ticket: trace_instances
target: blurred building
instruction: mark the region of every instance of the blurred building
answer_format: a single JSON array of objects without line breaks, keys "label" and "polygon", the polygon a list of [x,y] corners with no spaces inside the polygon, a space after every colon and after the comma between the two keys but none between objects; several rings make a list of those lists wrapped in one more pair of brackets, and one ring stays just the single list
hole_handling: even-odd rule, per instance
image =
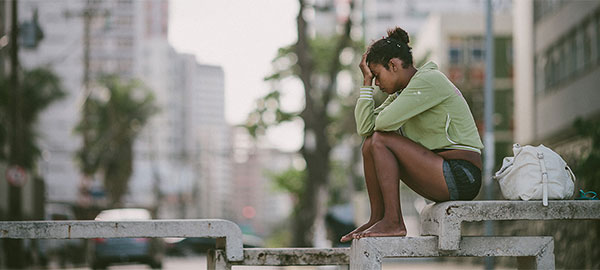
[{"label": "blurred building", "polygon": [[515,89],[515,141],[523,144],[542,143],[556,147],[577,143],[571,139],[575,133],[573,126],[574,120],[580,117],[584,119],[598,119],[600,111],[600,92],[597,88],[600,82],[600,1],[547,1],[527,0],[514,2]]},{"label": "blurred building", "polygon": [[293,168],[295,163],[304,162],[298,153],[284,152],[254,141],[243,127],[233,129],[232,139],[233,151],[233,184],[231,200],[233,215],[232,219],[241,226],[245,233],[252,233],[262,236],[268,236],[280,222],[291,215],[293,203],[289,193],[276,189],[272,176]]},{"label": "blurred building", "polygon": [[65,1],[60,5],[55,5],[51,2],[19,1],[19,25],[32,21],[36,12],[45,36],[38,44],[24,46],[23,42],[20,42],[19,59],[22,67],[28,69],[36,67],[45,67],[50,69],[61,78],[62,85],[67,94],[64,98],[54,103],[43,113],[39,117],[39,125],[36,129],[39,133],[39,145],[42,151],[42,157],[38,162],[39,172],[46,181],[46,194],[57,200],[76,201],[80,178],[76,165],[73,161],[75,152],[82,139],[72,133],[79,115],[79,106],[82,96],[82,52],[81,47],[82,29],[81,24],[75,24],[63,14],[63,10],[82,9],[83,5],[81,1]]},{"label": "blurred building", "polygon": [[[413,42],[418,38],[418,34],[421,33],[430,13],[441,13],[483,14],[485,7],[485,0],[455,0],[451,1],[443,0],[364,0],[364,6],[365,34],[365,39],[367,43],[377,39],[386,34],[388,29],[397,26],[401,27],[408,32]],[[512,4],[512,0],[493,0],[494,7],[494,11],[498,13],[505,13],[509,12]],[[482,22],[475,25],[486,25]]]},{"label": "blurred building", "polygon": [[206,65],[196,65],[196,71],[192,91],[188,96],[190,108],[190,117],[193,122],[187,125],[191,130],[196,164],[194,165],[196,174],[200,182],[200,192],[196,204],[200,209],[202,216],[214,218],[218,217],[227,218],[231,216],[231,197],[235,195],[232,191],[232,173],[230,157],[231,150],[229,128],[225,120],[224,110],[225,106],[224,95],[224,73],[222,67]]},{"label": "blurred building", "polygon": [[171,63],[172,82],[171,97],[169,107],[173,115],[170,119],[175,120],[168,125],[171,135],[168,140],[173,150],[168,175],[160,173],[169,180],[161,181],[162,198],[159,213],[162,218],[227,218],[231,216],[231,168],[230,155],[231,151],[229,129],[224,116],[224,73],[222,67],[199,64],[194,55],[173,53]]},{"label": "blurred building", "polygon": [[[54,71],[61,79],[67,94],[65,98],[51,105],[39,118],[40,144],[43,156],[39,163],[39,170],[46,184],[46,201],[51,202],[65,202],[81,208],[102,207],[105,195],[102,189],[102,178],[87,179],[82,176],[74,158],[82,142],[81,136],[75,134],[73,130],[80,118],[82,105],[85,98],[85,82],[89,81],[92,95],[97,94],[98,87],[93,81],[104,74],[117,74],[124,79],[139,79],[154,92],[160,112],[152,117],[136,141],[134,147],[135,151],[134,170],[130,183],[129,192],[123,200],[126,205],[155,208],[164,200],[183,207],[180,211],[158,211],[173,217],[223,217],[227,211],[231,177],[229,157],[229,130],[224,118],[224,75],[221,67],[200,65],[193,56],[178,54],[168,42],[168,0],[121,0],[99,1],[71,0],[50,1],[44,0],[20,0],[19,16],[21,23],[33,22],[35,13],[45,38],[34,46],[21,46],[20,57],[23,68],[46,67]],[[2,64],[7,62],[2,48]],[[7,22],[9,17],[2,16],[3,23]]]},{"label": "blurred building", "polygon": [[[436,62],[441,70],[460,89],[468,103],[473,114],[480,133],[484,130],[483,112],[485,73],[485,19],[483,11],[476,13],[432,13],[422,27],[413,46],[414,63],[417,68],[429,60]],[[496,148],[496,161],[500,162],[510,149],[513,141],[513,112],[512,108],[513,94],[512,18],[510,13],[495,13],[493,19],[495,68],[494,85],[495,107],[494,119]]]}]

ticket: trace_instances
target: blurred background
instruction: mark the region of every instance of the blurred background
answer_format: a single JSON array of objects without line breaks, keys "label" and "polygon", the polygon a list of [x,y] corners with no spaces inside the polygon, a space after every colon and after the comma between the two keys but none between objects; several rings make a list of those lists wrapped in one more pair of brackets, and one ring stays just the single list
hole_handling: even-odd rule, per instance
[{"label": "blurred background", "polygon": [[[494,145],[491,161],[498,170],[503,157],[512,155],[512,143],[548,145],[562,155],[573,168],[577,177],[576,189],[599,191],[600,143],[600,0],[492,0],[494,52],[486,53],[486,0],[255,0],[251,1],[165,0],[0,0],[0,220],[92,220],[103,210],[118,208],[143,208],[155,219],[223,218],[236,222],[244,233],[246,247],[339,247],[338,238],[368,220],[369,208],[362,174],[361,139],[355,132],[353,111],[362,79],[357,63],[368,45],[385,35],[387,29],[398,25],[409,33],[416,67],[433,60],[466,97],[483,139],[486,126],[493,125]],[[554,221],[550,222],[495,222],[492,226],[497,235],[554,235],[557,268],[600,268],[599,221]],[[0,268],[73,268],[93,266],[94,241],[72,240],[0,240]],[[215,244],[201,239],[163,239],[160,258],[165,268],[185,269],[186,258],[203,262],[204,251]],[[401,185],[402,208],[409,235],[419,235],[419,210],[429,202]],[[463,259],[387,261],[383,269],[401,269],[402,265],[459,268],[483,268],[481,259]],[[484,121],[484,90],[487,55],[493,56],[494,113],[491,123]],[[495,182],[484,187],[489,199],[503,199]],[[465,225],[466,232],[481,234],[484,224],[474,223]],[[515,261],[499,258],[495,264],[497,268],[515,267]],[[375,99],[380,103],[386,97],[379,91]]]}]

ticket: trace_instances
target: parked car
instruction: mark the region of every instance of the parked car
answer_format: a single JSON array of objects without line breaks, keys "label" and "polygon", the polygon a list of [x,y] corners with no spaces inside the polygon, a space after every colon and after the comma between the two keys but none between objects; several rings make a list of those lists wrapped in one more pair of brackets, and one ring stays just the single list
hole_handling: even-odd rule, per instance
[{"label": "parked car", "polygon": [[[190,237],[188,238],[180,238],[175,241],[171,241],[167,246],[167,253],[171,256],[196,256],[201,254],[205,254],[209,249],[216,249],[216,239],[212,238],[206,238]],[[255,248],[264,247],[264,241],[259,237],[254,235],[242,234],[243,248]]]},{"label": "parked car", "polygon": [[[37,256],[39,265],[43,267],[48,267],[51,265],[56,264],[61,268],[66,268],[68,264],[74,265],[83,264],[85,261],[85,247],[86,243],[84,239],[39,239],[37,242]],[[59,221],[62,220],[72,220],[76,219],[71,206],[67,204],[57,203],[47,203],[44,210],[45,214],[45,220]]]},{"label": "parked car", "polygon": [[[92,269],[106,269],[110,264],[123,263],[129,263],[133,262],[147,264],[154,269],[161,269],[164,252],[164,243],[163,239],[155,238],[98,238],[93,240],[93,254],[91,260]],[[95,219],[99,221],[118,221],[141,220],[147,220],[151,219],[151,215],[148,210],[139,208],[123,208],[121,209],[115,209],[105,210],[99,213]]]}]

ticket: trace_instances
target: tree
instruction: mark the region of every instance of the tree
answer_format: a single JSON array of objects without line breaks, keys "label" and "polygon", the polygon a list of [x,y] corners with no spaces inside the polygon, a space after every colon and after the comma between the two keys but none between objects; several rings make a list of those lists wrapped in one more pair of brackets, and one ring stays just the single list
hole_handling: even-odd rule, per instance
[{"label": "tree", "polygon": [[[29,172],[30,179],[39,179],[36,170],[36,162],[40,155],[40,150],[37,144],[37,135],[35,127],[39,114],[51,104],[64,96],[59,78],[49,70],[41,68],[30,70],[16,69],[11,79],[6,78],[0,74],[0,161],[6,161],[11,166],[19,166]],[[5,255],[7,259],[6,266],[17,269],[24,267],[25,261],[21,240],[13,239],[6,239],[4,245]],[[19,220],[23,218],[21,212],[22,204],[21,187],[15,186],[9,186],[9,199],[10,205],[9,218],[13,220]]]},{"label": "tree", "polygon": [[[306,162],[306,167],[302,192],[298,192],[298,204],[294,213],[294,236],[293,245],[298,246],[313,246],[313,233],[320,226],[324,226],[324,219],[326,214],[329,189],[329,175],[331,170],[330,157],[330,152],[338,138],[354,128],[347,128],[354,125],[353,121],[348,121],[348,113],[344,115],[346,120],[341,120],[332,109],[333,105],[343,107],[348,106],[339,100],[336,91],[338,74],[343,70],[350,68],[340,62],[340,56],[344,50],[348,49],[354,51],[362,47],[360,43],[353,42],[351,38],[352,21],[349,15],[343,26],[340,36],[311,38],[308,33],[308,26],[304,16],[307,9],[316,7],[308,5],[304,0],[299,0],[300,6],[297,18],[297,28],[298,38],[296,44],[280,49],[275,61],[286,59],[289,65],[279,69],[265,79],[277,82],[289,76],[297,77],[302,83],[304,91],[305,105],[304,109],[298,113],[289,113],[281,110],[279,101],[281,90],[275,89],[258,102],[256,110],[249,115],[246,126],[252,135],[256,136],[270,126],[299,118],[304,122],[304,139],[303,146],[300,151]],[[350,15],[354,4],[350,2]],[[343,108],[339,111],[348,112]]]},{"label": "tree", "polygon": [[[585,120],[579,117],[573,124],[578,136],[590,141],[591,145],[582,155],[577,157],[574,168],[574,172],[579,181],[581,188],[585,190],[600,191],[600,180],[599,182],[600,173],[597,168],[600,163],[600,120]],[[579,196],[578,192],[576,192],[576,196]]]},{"label": "tree", "polygon": [[[30,70],[22,71],[21,79],[19,83],[20,91],[15,91],[11,89],[9,80],[4,77],[0,77],[0,160],[8,160],[10,164],[16,164],[28,170],[35,168],[35,163],[40,154],[40,150],[37,144],[37,135],[35,131],[35,125],[40,113],[52,103],[63,97],[65,93],[62,88],[59,78],[52,72],[43,68],[37,68]],[[14,147],[13,142],[18,139],[23,147],[20,155],[10,155],[11,148]],[[18,110],[12,102],[13,96],[18,93],[22,96],[19,98],[21,105]],[[13,115],[19,115],[20,123],[14,123],[11,120]],[[18,128],[19,138],[15,138],[14,131]]]},{"label": "tree", "polygon": [[90,140],[83,144],[77,155],[81,170],[86,176],[101,172],[105,189],[109,196],[109,203],[112,208],[120,205],[122,197],[127,191],[128,183],[133,171],[133,148],[135,140],[147,121],[158,109],[154,104],[154,97],[151,92],[138,81],[132,80],[123,82],[116,76],[105,76],[100,81],[101,88],[95,89],[95,95],[90,96],[86,101],[87,110],[83,110],[82,118],[75,131],[81,134],[91,134]]}]

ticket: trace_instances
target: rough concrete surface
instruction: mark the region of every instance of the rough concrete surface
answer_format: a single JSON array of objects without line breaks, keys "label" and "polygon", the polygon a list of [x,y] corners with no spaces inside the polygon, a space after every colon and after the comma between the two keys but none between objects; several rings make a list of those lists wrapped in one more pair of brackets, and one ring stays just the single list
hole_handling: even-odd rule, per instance
[{"label": "rough concrete surface", "polygon": [[439,236],[439,248],[443,250],[456,250],[459,246],[461,234],[461,223],[488,220],[565,220],[600,219],[600,201],[558,200],[550,200],[548,206],[543,206],[540,201],[453,201],[427,205],[421,212],[421,235],[435,235]]}]

